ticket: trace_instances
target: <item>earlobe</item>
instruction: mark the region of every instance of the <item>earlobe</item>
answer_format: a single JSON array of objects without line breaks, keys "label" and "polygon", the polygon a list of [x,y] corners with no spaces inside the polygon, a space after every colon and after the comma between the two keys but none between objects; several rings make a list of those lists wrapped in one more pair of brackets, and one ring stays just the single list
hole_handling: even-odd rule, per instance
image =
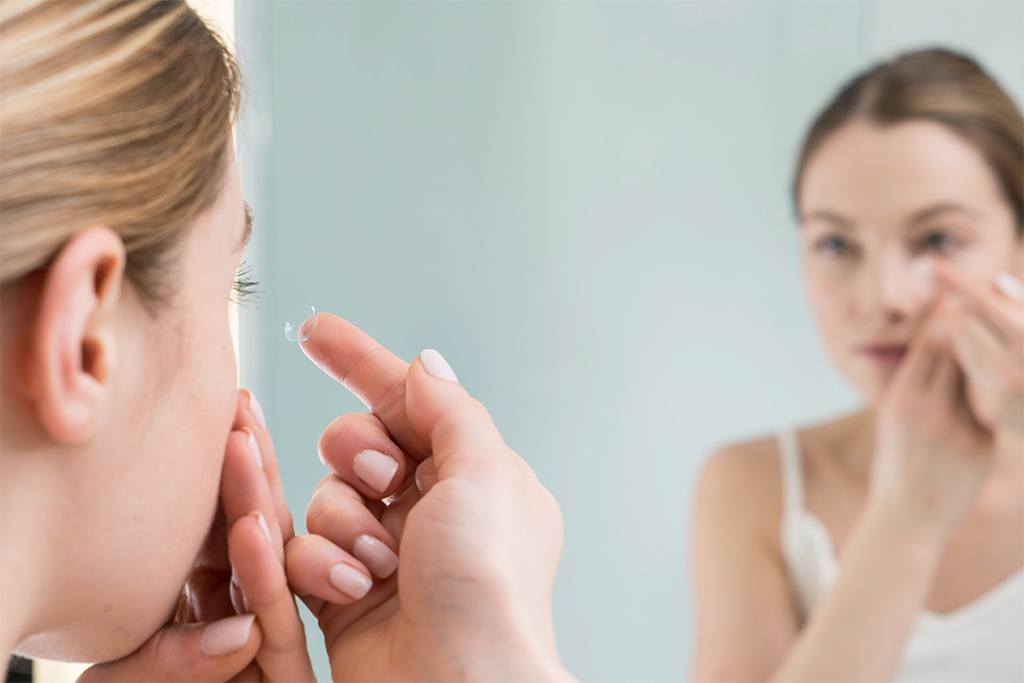
[{"label": "earlobe", "polygon": [[116,359],[115,314],[122,292],[125,263],[125,248],[119,236],[107,227],[95,227],[78,232],[62,247],[46,270],[39,292],[39,303],[33,327],[31,352],[28,356],[28,387],[42,426],[55,440],[69,444],[82,443],[90,437],[106,403]]}]

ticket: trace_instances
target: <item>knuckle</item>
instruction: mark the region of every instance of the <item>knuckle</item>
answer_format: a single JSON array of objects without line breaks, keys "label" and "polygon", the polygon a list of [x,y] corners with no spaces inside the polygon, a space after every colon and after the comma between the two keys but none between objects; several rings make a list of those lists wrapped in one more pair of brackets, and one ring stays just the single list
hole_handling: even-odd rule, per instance
[{"label": "knuckle", "polygon": [[161,629],[149,640],[139,652],[139,665],[145,671],[154,673],[168,671],[187,671],[192,670],[196,663],[197,659],[196,653],[187,648],[175,648],[171,638],[169,638],[166,629]]},{"label": "knuckle", "polygon": [[445,437],[456,436],[472,423],[494,425],[488,409],[478,400],[468,396],[444,407],[438,416],[434,431]]}]

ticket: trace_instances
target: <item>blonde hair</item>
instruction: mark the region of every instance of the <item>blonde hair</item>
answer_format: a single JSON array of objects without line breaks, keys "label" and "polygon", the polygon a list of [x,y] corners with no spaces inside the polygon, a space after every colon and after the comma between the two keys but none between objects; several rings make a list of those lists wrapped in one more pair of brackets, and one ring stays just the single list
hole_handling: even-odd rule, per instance
[{"label": "blonde hair", "polygon": [[127,250],[126,275],[148,300],[163,298],[170,286],[164,266],[175,241],[219,193],[239,100],[238,67],[224,43],[183,0],[9,0],[0,5],[0,285],[6,286],[44,266],[77,230],[100,223],[119,233]]}]

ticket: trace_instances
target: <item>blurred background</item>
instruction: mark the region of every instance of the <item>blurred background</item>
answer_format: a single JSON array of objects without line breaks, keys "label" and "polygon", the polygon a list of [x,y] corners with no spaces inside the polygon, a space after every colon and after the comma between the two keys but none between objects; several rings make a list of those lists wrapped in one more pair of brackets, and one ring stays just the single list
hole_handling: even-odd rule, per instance
[{"label": "blurred background", "polygon": [[[425,347],[440,348],[470,391],[487,403],[511,446],[527,459],[562,504],[567,538],[555,596],[555,617],[563,662],[583,681],[665,681],[685,678],[691,654],[688,531],[692,488],[703,458],[723,443],[845,410],[857,401],[827,363],[805,306],[788,191],[796,147],[811,116],[852,73],[905,49],[942,45],[972,53],[1021,100],[1024,95],[1024,2],[991,0],[857,1],[554,2],[269,0],[217,1],[232,27],[248,90],[238,141],[246,191],[257,221],[248,257],[264,294],[240,311],[242,381],[257,392],[268,416],[299,530],[310,493],[324,472],[315,450],[317,436],[336,415],[364,407],[311,365],[281,331],[284,319],[308,304],[343,315],[409,360]],[[319,677],[330,679],[319,631],[309,618],[307,629]]]}]

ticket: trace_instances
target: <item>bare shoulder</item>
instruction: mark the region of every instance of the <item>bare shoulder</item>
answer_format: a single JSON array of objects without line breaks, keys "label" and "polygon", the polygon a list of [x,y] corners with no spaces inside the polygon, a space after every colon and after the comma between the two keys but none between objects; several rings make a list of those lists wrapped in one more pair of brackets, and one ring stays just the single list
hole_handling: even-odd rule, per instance
[{"label": "bare shoulder", "polygon": [[763,436],[757,438],[728,444],[716,450],[704,464],[698,479],[696,496],[698,509],[705,513],[720,516],[727,515],[736,522],[745,521],[744,527],[754,524],[777,528],[780,511],[780,467],[777,442],[775,436]]},{"label": "bare shoulder", "polygon": [[781,495],[779,451],[775,437],[767,436],[725,445],[714,452],[704,464],[698,480],[691,539],[692,577],[696,608],[696,635],[693,679],[723,681],[768,680],[797,636],[799,617],[781,547]]}]

